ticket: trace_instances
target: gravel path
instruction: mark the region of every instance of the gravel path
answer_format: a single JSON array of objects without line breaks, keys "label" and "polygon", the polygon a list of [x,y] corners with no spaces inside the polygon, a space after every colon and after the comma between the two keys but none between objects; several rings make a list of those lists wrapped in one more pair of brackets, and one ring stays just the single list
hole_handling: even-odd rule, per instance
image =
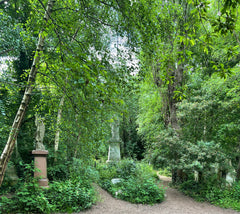
[{"label": "gravel path", "polygon": [[[228,209],[224,209],[217,207],[205,202],[203,203],[197,202],[174,189],[168,187],[166,192],[167,196],[165,201],[159,204],[156,204],[152,206],[148,205],[140,205],[134,204],[113,198],[112,196],[105,191],[99,187],[100,198],[101,197],[100,201],[89,210],[80,213],[89,214],[239,214],[240,212]],[[163,176],[160,176],[160,179],[163,180],[163,184],[166,185],[171,179]]]}]

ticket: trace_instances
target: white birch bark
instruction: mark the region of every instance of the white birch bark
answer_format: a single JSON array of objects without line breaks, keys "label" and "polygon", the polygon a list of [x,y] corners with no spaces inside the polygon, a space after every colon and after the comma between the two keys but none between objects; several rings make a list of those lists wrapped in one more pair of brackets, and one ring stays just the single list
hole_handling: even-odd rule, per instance
[{"label": "white birch bark", "polygon": [[60,101],[59,106],[57,117],[57,122],[56,127],[57,125],[55,137],[54,148],[55,154],[58,150],[59,145],[60,133],[60,124],[62,116],[62,110],[64,102],[65,97],[63,96]]},{"label": "white birch bark", "polygon": [[[1,185],[3,180],[7,165],[13,151],[19,130],[21,126],[26,110],[28,106],[35,81],[37,73],[37,69],[39,64],[40,57],[43,49],[45,37],[44,32],[44,27],[40,33],[39,32],[39,37],[37,46],[34,58],[29,75],[26,89],[25,90],[24,95],[14,120],[9,136],[8,140],[3,151],[1,155],[0,162],[0,187]],[[44,18],[46,22],[47,23],[50,18],[51,11],[55,2],[55,0],[49,0],[46,9],[44,16]]]}]

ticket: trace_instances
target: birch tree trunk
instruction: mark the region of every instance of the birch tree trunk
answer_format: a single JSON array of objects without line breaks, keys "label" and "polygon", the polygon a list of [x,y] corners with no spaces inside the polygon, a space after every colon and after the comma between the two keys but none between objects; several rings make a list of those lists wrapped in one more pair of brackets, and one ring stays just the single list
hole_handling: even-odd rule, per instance
[{"label": "birch tree trunk", "polygon": [[[29,75],[27,85],[20,105],[14,120],[9,136],[8,140],[3,151],[1,155],[0,162],[0,187],[1,185],[3,180],[7,165],[13,151],[19,130],[21,126],[26,110],[28,106],[35,81],[40,58],[43,49],[45,37],[44,32],[44,26],[42,30],[39,34],[39,37],[34,58]],[[44,16],[44,20],[45,20],[47,25],[50,18],[51,11],[55,2],[55,0],[49,0],[46,9]]]},{"label": "birch tree trunk", "polygon": [[56,131],[55,138],[54,147],[55,155],[58,150],[59,145],[60,133],[60,124],[62,116],[62,110],[64,102],[65,96],[64,98],[64,94],[60,101],[59,106],[57,117]]}]

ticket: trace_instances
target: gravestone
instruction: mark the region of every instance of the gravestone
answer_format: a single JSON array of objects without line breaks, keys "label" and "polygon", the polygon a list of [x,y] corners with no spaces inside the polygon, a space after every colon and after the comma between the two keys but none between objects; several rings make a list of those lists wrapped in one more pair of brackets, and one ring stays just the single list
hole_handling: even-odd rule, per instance
[{"label": "gravestone", "polygon": [[120,123],[118,118],[115,118],[113,122],[111,124],[111,133],[112,135],[109,144],[108,158],[107,162],[120,161],[121,158],[120,153],[120,145],[121,141],[119,133],[119,127]]},{"label": "gravestone", "polygon": [[8,164],[6,171],[6,177],[9,181],[10,185],[14,185],[18,182],[19,178],[17,174],[15,166],[12,164]]}]

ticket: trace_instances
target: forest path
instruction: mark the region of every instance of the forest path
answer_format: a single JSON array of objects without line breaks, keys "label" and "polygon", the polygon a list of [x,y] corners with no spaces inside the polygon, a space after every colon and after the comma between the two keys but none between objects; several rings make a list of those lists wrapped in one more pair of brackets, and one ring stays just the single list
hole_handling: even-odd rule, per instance
[{"label": "forest path", "polygon": [[[167,196],[164,202],[152,206],[150,205],[133,204],[117,199],[113,198],[109,193],[97,186],[100,196],[101,200],[95,205],[90,209],[80,213],[93,214],[239,214],[239,212],[232,210],[228,209],[224,209],[217,207],[205,202],[204,203],[196,202],[191,198],[184,195],[175,189],[168,187],[166,191]],[[163,182],[164,186],[168,184],[171,179],[167,177],[163,176],[159,176]]]}]

